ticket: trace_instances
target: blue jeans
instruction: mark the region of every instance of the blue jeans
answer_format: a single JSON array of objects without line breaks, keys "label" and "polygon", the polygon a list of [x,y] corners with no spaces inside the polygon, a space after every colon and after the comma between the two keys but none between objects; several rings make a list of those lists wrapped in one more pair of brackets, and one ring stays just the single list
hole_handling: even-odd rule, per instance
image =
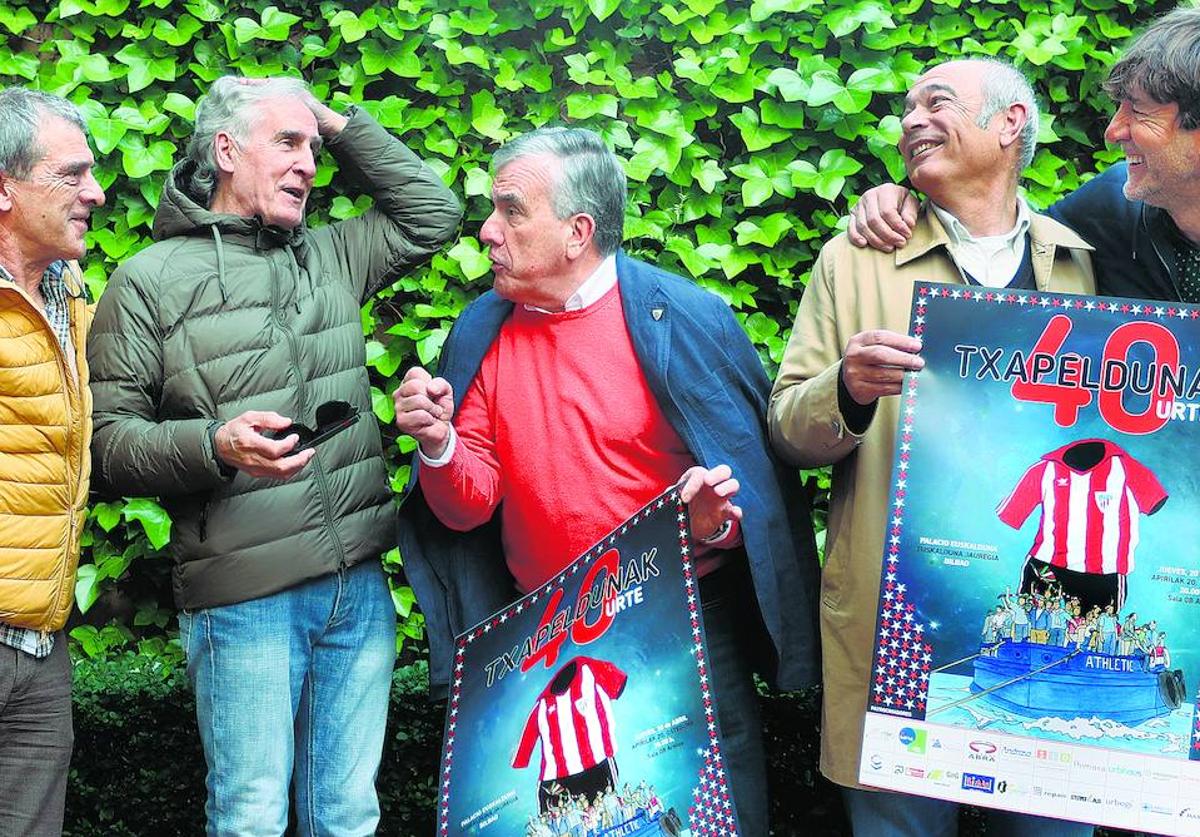
[{"label": "blue jeans", "polygon": [[761,655],[761,650],[753,647],[757,637],[751,627],[757,620],[751,617],[757,607],[743,556],[737,564],[722,567],[700,580],[703,621],[722,747],[740,826],[740,833],[749,837],[768,834],[768,803],[765,755],[759,699],[753,678],[753,660]]},{"label": "blue jeans", "polygon": [[[842,787],[842,793],[854,837],[957,837],[959,805],[953,802],[891,792],[881,792]],[[1092,837],[1094,826],[1046,817],[990,809],[985,812],[987,837]]]},{"label": "blue jeans", "polygon": [[208,835],[282,835],[288,824],[289,783],[294,782],[299,835],[373,835],[380,816],[375,781],[381,756],[395,652],[395,610],[380,563],[370,559],[358,565],[259,599],[180,614],[180,637],[187,656],[188,674],[196,696],[198,724],[208,769],[206,814]]}]

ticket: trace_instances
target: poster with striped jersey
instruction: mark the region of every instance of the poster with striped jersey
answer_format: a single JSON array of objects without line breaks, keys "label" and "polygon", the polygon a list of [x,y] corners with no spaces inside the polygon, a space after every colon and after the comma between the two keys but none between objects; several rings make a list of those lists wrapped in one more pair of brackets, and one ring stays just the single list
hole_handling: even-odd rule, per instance
[{"label": "poster with striped jersey", "polygon": [[724,762],[709,671],[686,507],[673,487],[635,514],[551,580],[457,638],[440,773],[438,834],[443,835],[626,837],[728,837],[740,834]]},{"label": "poster with striped jersey", "polygon": [[910,332],[922,340],[925,369],[906,378],[896,444],[860,781],[867,785],[996,808],[1165,834],[1200,835],[1200,721],[1196,710],[1200,673],[1200,406],[1200,308],[1191,305],[987,288],[917,284]]}]

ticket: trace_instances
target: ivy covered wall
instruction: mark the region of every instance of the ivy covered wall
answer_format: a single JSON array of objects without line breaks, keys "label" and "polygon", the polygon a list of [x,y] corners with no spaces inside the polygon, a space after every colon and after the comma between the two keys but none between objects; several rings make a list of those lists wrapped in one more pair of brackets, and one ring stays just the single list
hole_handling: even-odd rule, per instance
[{"label": "ivy covered wall", "polygon": [[[773,374],[819,244],[834,234],[850,200],[871,185],[904,176],[896,150],[902,93],[925,65],[957,56],[993,55],[1015,62],[1034,80],[1046,113],[1026,188],[1033,203],[1043,206],[1119,156],[1101,138],[1111,107],[1099,86],[1122,43],[1138,26],[1175,5],[1161,0],[602,0],[389,0],[381,2],[102,0],[0,1],[0,85],[27,84],[68,96],[86,112],[109,202],[94,215],[86,277],[95,297],[116,265],[149,243],[150,225],[165,173],[189,136],[195,100],[219,74],[300,74],[334,107],[359,103],[427,160],[468,206],[462,236],[427,267],[404,278],[362,309],[376,415],[391,440],[391,393],[408,364],[433,364],[457,312],[491,283],[486,252],[476,236],[490,208],[488,157],[508,137],[551,122],[584,125],[602,133],[624,160],[631,183],[626,248],[715,290],[732,306]],[[126,498],[92,508],[77,591],[80,607],[105,620],[114,613],[120,625],[76,628],[73,634],[92,656],[139,637],[148,650],[162,649],[172,614],[163,549],[170,540],[170,520],[153,500]],[[325,155],[310,204],[310,224],[360,214],[367,200],[344,193],[330,157]],[[393,592],[405,637],[420,638],[421,622],[409,589],[398,581]],[[389,445],[396,491],[406,483],[410,440]],[[809,475],[818,495],[827,485],[825,474]]]}]

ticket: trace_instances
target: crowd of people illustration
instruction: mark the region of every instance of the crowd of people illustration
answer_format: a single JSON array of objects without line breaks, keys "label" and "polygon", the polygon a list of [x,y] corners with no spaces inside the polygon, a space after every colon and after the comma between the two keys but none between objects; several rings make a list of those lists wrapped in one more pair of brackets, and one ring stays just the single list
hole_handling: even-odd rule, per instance
[{"label": "crowd of people illustration", "polygon": [[650,821],[663,812],[662,804],[656,791],[643,780],[634,788],[627,782],[621,788],[597,793],[590,799],[584,794],[571,794],[564,791],[558,796],[558,801],[541,814],[529,818],[525,832],[526,837],[599,837],[612,828],[640,816]]},{"label": "crowd of people illustration", "polygon": [[1170,668],[1170,653],[1166,645],[1166,632],[1159,629],[1156,619],[1139,624],[1136,612],[1131,611],[1122,618],[1112,603],[1102,607],[1094,605],[1085,612],[1078,598],[1066,595],[1060,587],[1052,586],[1042,591],[1015,594],[1008,589],[999,597],[1000,602],[985,615],[981,633],[983,645],[993,648],[1006,641],[1024,642],[1077,649],[1110,655],[1143,657],[1151,671]]}]

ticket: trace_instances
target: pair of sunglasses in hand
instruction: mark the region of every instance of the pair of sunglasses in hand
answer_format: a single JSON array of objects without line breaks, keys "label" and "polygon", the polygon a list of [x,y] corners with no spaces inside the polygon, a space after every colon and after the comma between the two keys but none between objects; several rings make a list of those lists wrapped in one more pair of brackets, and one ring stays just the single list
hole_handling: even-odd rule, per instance
[{"label": "pair of sunglasses in hand", "polygon": [[322,403],[316,410],[316,428],[311,428],[303,424],[295,423],[281,430],[262,430],[262,435],[278,440],[294,434],[299,437],[299,441],[290,453],[294,454],[321,444],[354,424],[358,419],[360,414],[352,405],[344,401],[335,400]]}]

